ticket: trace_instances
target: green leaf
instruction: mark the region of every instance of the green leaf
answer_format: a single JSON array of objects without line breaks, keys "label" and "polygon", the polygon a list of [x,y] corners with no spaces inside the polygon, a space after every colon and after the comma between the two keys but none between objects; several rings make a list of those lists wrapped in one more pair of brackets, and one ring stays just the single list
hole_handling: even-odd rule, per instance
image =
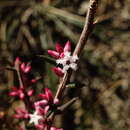
[{"label": "green leaf", "polygon": [[42,58],[49,63],[56,66],[56,61],[54,59],[44,55],[37,55]]},{"label": "green leaf", "polygon": [[78,88],[76,87],[80,88],[85,86],[86,85],[77,81],[76,82],[72,82],[68,84],[67,85],[68,88]]}]

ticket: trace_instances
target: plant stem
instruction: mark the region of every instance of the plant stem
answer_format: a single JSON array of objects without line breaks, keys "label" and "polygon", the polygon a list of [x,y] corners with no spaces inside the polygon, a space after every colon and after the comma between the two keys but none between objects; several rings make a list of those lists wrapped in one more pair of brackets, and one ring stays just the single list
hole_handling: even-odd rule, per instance
[{"label": "plant stem", "polygon": [[[80,56],[81,53],[84,47],[89,36],[93,29],[94,18],[95,16],[98,5],[98,1],[100,0],[90,0],[90,5],[87,12],[85,23],[84,27],[78,42],[74,51],[73,54],[74,55]],[[71,76],[72,72],[72,70],[69,70],[69,71],[65,73],[60,83],[59,84],[58,89],[56,93],[55,99],[59,98],[58,99],[60,100],[61,99],[66,85]]]},{"label": "plant stem", "polygon": [[[15,67],[18,77],[19,83],[20,87],[19,85],[20,89],[22,89],[25,93],[25,89],[23,89],[27,87],[26,86],[23,80],[22,75],[20,71],[20,65],[18,63]],[[29,110],[31,106],[30,103],[29,98],[26,94],[27,97],[23,99],[24,102],[27,109],[28,110]]]},{"label": "plant stem", "polygon": [[18,63],[16,67],[15,65],[15,67],[18,77],[20,88],[23,89],[24,88],[24,84],[22,80],[22,77],[20,72],[20,68],[18,67],[20,67]]}]

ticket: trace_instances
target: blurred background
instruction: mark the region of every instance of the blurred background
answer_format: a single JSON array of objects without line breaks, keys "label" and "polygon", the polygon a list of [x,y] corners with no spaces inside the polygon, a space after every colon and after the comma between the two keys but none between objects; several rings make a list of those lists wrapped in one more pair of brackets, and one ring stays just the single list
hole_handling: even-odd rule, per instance
[{"label": "blurred background", "polygon": [[[62,127],[66,130],[130,130],[130,52],[130,0],[100,0],[99,6],[96,18],[98,22],[95,26],[94,30],[89,39],[83,51],[79,65],[79,69],[72,75],[72,82],[76,81],[76,87],[69,88],[65,93],[64,99],[63,103],[68,101],[75,96],[79,96],[81,98],[76,102],[60,116],[60,115],[56,117],[55,125],[58,127]],[[13,67],[15,58],[19,56],[23,62],[30,61],[33,68],[30,77],[41,77],[39,81],[34,85],[38,94],[44,87],[48,87],[52,89],[55,94],[55,92],[57,87],[58,79],[54,73],[51,70],[52,65],[46,61],[47,49],[54,49],[56,42],[60,42],[63,46],[67,40],[70,40],[74,47],[78,40],[84,25],[85,15],[89,4],[89,0],[16,0],[0,0],[0,100],[0,130],[18,130],[18,121],[14,120],[12,117],[14,110],[22,102],[17,99],[8,96],[10,89],[18,84],[17,76],[14,72],[7,69],[9,67]]]}]

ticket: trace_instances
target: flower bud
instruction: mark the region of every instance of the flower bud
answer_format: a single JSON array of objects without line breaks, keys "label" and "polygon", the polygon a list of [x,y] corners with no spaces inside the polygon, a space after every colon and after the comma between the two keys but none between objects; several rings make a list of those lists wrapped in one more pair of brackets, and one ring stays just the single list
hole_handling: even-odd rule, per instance
[{"label": "flower bud", "polygon": [[57,59],[58,57],[59,59],[59,53],[55,51],[51,50],[48,50],[48,54]]},{"label": "flower bud", "polygon": [[70,41],[67,41],[64,48],[64,52],[71,52],[71,45]]},{"label": "flower bud", "polygon": [[17,96],[18,94],[18,92],[15,92],[13,91],[9,93],[9,96]]},{"label": "flower bud", "polygon": [[23,92],[20,92],[19,98],[22,99],[24,99],[25,95]]},{"label": "flower bud", "polygon": [[57,105],[60,103],[59,99],[57,98],[55,99],[54,99],[53,103]]},{"label": "flower bud", "polygon": [[21,62],[19,57],[16,57],[14,64],[16,66],[20,64]]},{"label": "flower bud", "polygon": [[28,96],[32,96],[34,92],[34,90],[32,89],[28,91],[27,94]]},{"label": "flower bud", "polygon": [[47,100],[51,102],[52,100],[53,102],[53,96],[51,90],[49,88],[45,88],[45,94],[47,98]]},{"label": "flower bud", "polygon": [[30,72],[31,68],[32,67],[28,64],[22,63],[20,67],[23,72],[26,73]]},{"label": "flower bud", "polygon": [[62,77],[64,74],[61,68],[59,67],[53,67],[52,69],[55,73],[57,76]]},{"label": "flower bud", "polygon": [[38,101],[34,103],[34,106],[37,107],[42,106],[43,104],[43,106],[47,104],[49,102],[46,100],[40,100],[42,101]]},{"label": "flower bud", "polygon": [[63,51],[63,50],[62,46],[58,43],[56,43],[56,51],[60,53],[64,52]]}]

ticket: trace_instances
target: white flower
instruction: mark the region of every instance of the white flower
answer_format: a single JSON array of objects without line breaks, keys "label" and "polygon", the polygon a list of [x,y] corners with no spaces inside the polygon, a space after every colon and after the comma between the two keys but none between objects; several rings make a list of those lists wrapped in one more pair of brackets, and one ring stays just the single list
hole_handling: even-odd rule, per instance
[{"label": "white flower", "polygon": [[74,70],[78,69],[77,68],[77,63],[75,62],[79,59],[77,55],[71,56],[71,53],[70,52],[66,52],[65,51],[64,56],[65,57],[57,59],[56,62],[58,64],[59,64],[63,65],[63,69],[62,69],[64,73],[70,68]]},{"label": "white flower", "polygon": [[73,55],[75,56],[71,56],[71,62],[75,62],[79,59],[77,55]]},{"label": "white flower", "polygon": [[75,71],[77,70],[77,64],[76,63],[72,63],[68,66],[71,66],[69,67]]},{"label": "white flower", "polygon": [[30,116],[30,120],[29,123],[34,123],[34,125],[38,125],[40,123],[38,121],[43,118],[42,116],[38,115],[38,111],[33,112],[35,113],[28,115]]},{"label": "white flower", "polygon": [[70,65],[64,65],[63,68],[62,72],[63,71],[64,74],[70,67]]},{"label": "white flower", "polygon": [[63,66],[67,64],[67,61],[70,61],[71,57],[71,53],[70,52],[66,52],[65,51],[64,56],[65,57],[57,59],[56,62],[58,64],[62,64]]}]

